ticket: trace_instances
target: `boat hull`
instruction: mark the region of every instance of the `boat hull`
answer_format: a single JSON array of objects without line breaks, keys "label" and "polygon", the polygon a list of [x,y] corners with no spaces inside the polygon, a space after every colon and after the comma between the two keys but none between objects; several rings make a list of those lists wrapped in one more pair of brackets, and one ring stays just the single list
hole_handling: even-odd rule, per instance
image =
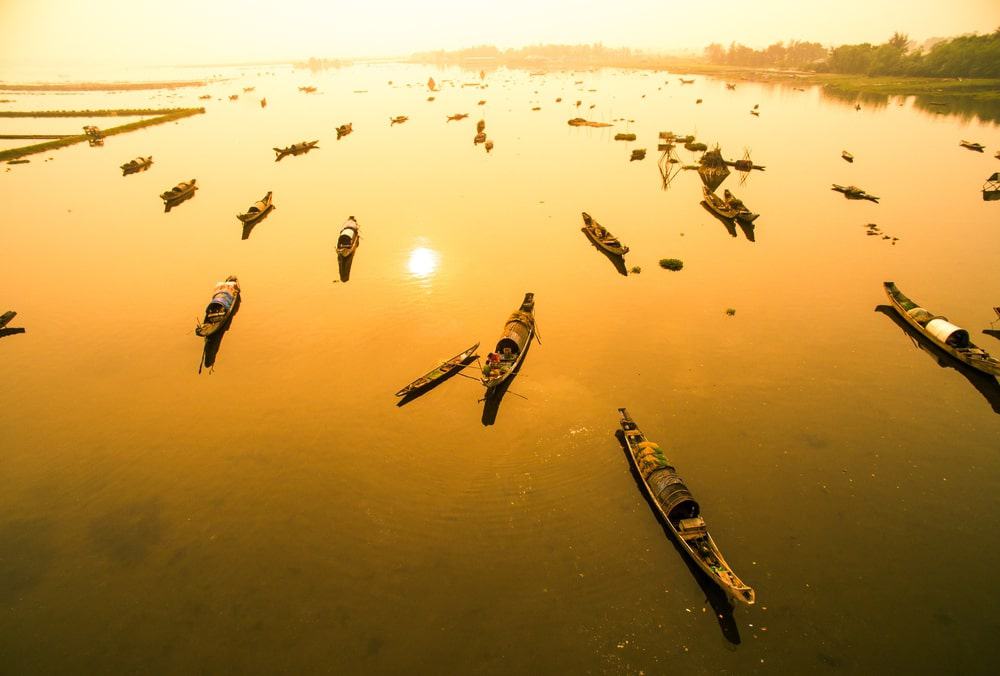
[{"label": "boat hull", "polygon": [[403,397],[420,391],[431,385],[461,366],[464,362],[473,356],[480,343],[477,342],[471,347],[439,365],[439,366],[413,381],[395,393],[396,397]]}]

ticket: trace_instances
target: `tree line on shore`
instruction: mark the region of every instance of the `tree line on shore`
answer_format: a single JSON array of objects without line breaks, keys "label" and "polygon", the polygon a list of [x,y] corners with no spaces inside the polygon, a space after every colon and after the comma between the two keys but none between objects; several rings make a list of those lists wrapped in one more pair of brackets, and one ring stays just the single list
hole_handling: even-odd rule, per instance
[{"label": "tree line on shore", "polygon": [[885,75],[992,78],[1000,77],[1000,27],[992,33],[983,35],[965,35],[937,42],[927,50],[913,47],[907,35],[897,32],[885,43],[877,45],[865,43],[826,48],[818,43],[792,41],[786,46],[782,41],[758,50],[733,42],[728,49],[717,43],[710,44],[704,51],[706,59],[712,64],[758,67],[777,67],[807,69],[821,72],[876,76]]}]

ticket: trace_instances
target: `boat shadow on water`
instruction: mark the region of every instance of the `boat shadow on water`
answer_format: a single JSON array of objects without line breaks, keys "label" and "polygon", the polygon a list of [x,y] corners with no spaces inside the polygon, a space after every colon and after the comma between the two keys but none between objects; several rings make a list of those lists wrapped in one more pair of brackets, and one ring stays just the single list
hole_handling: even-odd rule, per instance
[{"label": "boat shadow on water", "polygon": [[734,616],[734,608],[727,594],[694,563],[676,540],[668,525],[664,522],[658,508],[651,500],[637,471],[631,460],[631,455],[622,430],[616,430],[615,436],[624,454],[633,479],[669,541],[705,595],[706,600],[713,610],[723,636],[731,644],[738,645],[742,642]]},{"label": "boat shadow on water", "polygon": [[354,258],[356,254],[356,250],[346,257],[338,257],[338,268],[340,281],[345,283],[349,281]]},{"label": "boat shadow on water", "polygon": [[269,217],[273,209],[269,209],[255,220],[247,223],[243,223],[241,240],[248,240],[254,228],[260,223]]},{"label": "boat shadow on water", "polygon": [[603,249],[596,244],[583,232],[583,235],[591,246],[611,262],[617,272],[624,276],[628,276],[628,271],[623,256],[613,254]]},{"label": "boat shadow on water", "polygon": [[737,236],[736,225],[732,219],[724,218],[711,209],[703,199],[700,204],[705,211],[718,221],[722,223],[731,237],[736,238]]},{"label": "boat shadow on water", "polygon": [[927,354],[942,368],[951,368],[959,372],[987,401],[995,413],[1000,414],[1000,384],[995,377],[991,376],[963,363],[941,350],[924,336],[916,331],[899,316],[892,306],[882,304],[875,307],[874,311],[888,316],[911,340],[917,348]]},{"label": "boat shadow on water", "polygon": [[210,374],[213,372],[218,353],[221,347],[222,340],[229,329],[234,318],[240,309],[242,300],[242,294],[240,294],[235,301],[232,312],[223,325],[213,334],[205,338],[202,357],[198,371],[199,375],[205,367],[208,369]]},{"label": "boat shadow on water", "polygon": [[519,372],[531,348],[532,340],[524,350],[522,357],[508,378],[492,389],[487,390],[484,400],[484,406],[481,421],[484,426],[490,426],[495,424],[496,419],[501,402],[508,390],[511,384]]},{"label": "boat shadow on water", "polygon": [[[404,396],[397,402],[396,406],[400,407],[404,406],[414,400],[419,398],[440,386],[441,384],[459,374],[469,365],[480,359],[477,355],[472,355],[462,362],[458,367],[451,369],[448,373],[433,381],[429,384]],[[464,376],[470,379],[471,376]]]}]

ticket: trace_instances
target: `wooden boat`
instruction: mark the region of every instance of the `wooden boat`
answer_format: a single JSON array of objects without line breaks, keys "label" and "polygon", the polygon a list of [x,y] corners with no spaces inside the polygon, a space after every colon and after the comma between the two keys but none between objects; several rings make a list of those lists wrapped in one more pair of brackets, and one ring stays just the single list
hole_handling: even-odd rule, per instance
[{"label": "wooden boat", "polygon": [[212,293],[212,298],[206,309],[203,321],[196,327],[195,334],[201,337],[208,337],[217,333],[224,325],[231,315],[237,303],[240,292],[240,287],[236,276],[230,275],[225,281],[217,283]]},{"label": "wooden boat", "polygon": [[276,153],[279,159],[288,154],[293,154],[293,155],[305,152],[317,147],[318,140],[308,142],[304,142],[293,144],[284,148],[280,148],[274,147],[273,149]]},{"label": "wooden boat", "polygon": [[729,207],[735,210],[735,220],[749,224],[759,217],[759,214],[753,213],[747,208],[741,200],[737,198],[727,189],[724,192],[724,200]]},{"label": "wooden boat", "polygon": [[133,173],[147,169],[152,163],[152,156],[144,158],[140,156],[120,166],[124,174],[128,174]]},{"label": "wooden boat", "polygon": [[17,316],[17,312],[13,311],[5,311],[0,317],[0,328],[4,327]]},{"label": "wooden boat", "polygon": [[683,481],[657,444],[647,440],[645,436],[625,408],[618,408],[621,416],[620,424],[629,453],[630,461],[641,479],[644,490],[682,549],[700,569],[732,598],[748,605],[755,604],[755,592],[738,577],[722,555],[708,531],[704,520],[700,515],[700,507]]},{"label": "wooden boat", "polygon": [[432,384],[461,366],[469,359],[474,356],[475,352],[479,346],[479,342],[455,356],[445,361],[435,368],[410,383],[395,393],[396,397],[403,397],[414,393]]},{"label": "wooden boat", "polygon": [[621,242],[597,222],[586,212],[582,212],[582,217],[585,225],[581,229],[597,246],[613,255],[621,256],[628,252],[629,248],[621,243]]},{"label": "wooden boat", "polygon": [[996,172],[989,176],[983,186],[982,191],[984,201],[992,201],[1000,199],[1000,172]]},{"label": "wooden boat", "polygon": [[735,90],[736,86],[736,84],[734,83],[726,83],[726,88],[729,90]]},{"label": "wooden boat", "polygon": [[646,149],[635,149],[631,151],[630,163],[632,161],[644,160],[646,154]]},{"label": "wooden boat", "polygon": [[964,140],[960,140],[960,146],[964,147],[971,150],[979,152],[984,152],[985,146],[977,142],[971,142]]},{"label": "wooden boat", "polygon": [[352,123],[346,123],[346,124],[338,126],[336,130],[338,140],[342,137],[349,134],[353,131]]},{"label": "wooden boat", "polygon": [[243,88],[243,92],[246,93],[251,92],[255,90],[255,87],[253,86],[248,86],[250,87],[245,87]]},{"label": "wooden boat", "polygon": [[864,199],[878,203],[879,198],[873,195],[868,194],[862,189],[856,186],[851,185],[847,186],[843,186],[833,183],[832,190],[840,192],[850,199]]},{"label": "wooden boat", "polygon": [[725,219],[736,219],[736,209],[731,206],[727,201],[717,195],[706,186],[702,186],[705,204],[716,214]]},{"label": "wooden boat", "polygon": [[349,216],[348,220],[343,224],[337,243],[337,253],[340,258],[346,258],[352,255],[356,250],[359,244],[360,237],[358,224],[353,216]]},{"label": "wooden boat", "polygon": [[477,145],[481,143],[485,143],[487,138],[485,132],[478,132],[474,137],[474,145]]},{"label": "wooden boat", "polygon": [[161,199],[168,203],[182,199],[187,197],[194,193],[197,188],[196,183],[196,179],[192,179],[188,182],[180,182],[173,188],[160,194]]},{"label": "wooden boat", "polygon": [[398,116],[390,118],[390,126],[397,124],[401,124],[406,122],[409,118],[406,116]]},{"label": "wooden boat", "polygon": [[239,96],[238,94],[232,94],[234,95],[230,95],[229,98],[230,101],[234,101],[238,100]]},{"label": "wooden boat", "polygon": [[904,320],[938,347],[955,358],[987,374],[1000,377],[1000,360],[993,357],[970,341],[968,331],[952,324],[943,316],[935,315],[919,306],[904,295],[892,281],[882,283],[892,306]]},{"label": "wooden boat", "polygon": [[494,146],[494,144],[492,140],[487,140],[485,144],[484,143],[484,147],[487,152],[487,153],[491,152]]},{"label": "wooden boat", "polygon": [[691,84],[695,82],[695,80],[693,79],[689,79],[679,78],[680,82],[683,84]]},{"label": "wooden boat", "polygon": [[841,155],[844,160],[853,164],[854,158],[853,154],[852,154],[846,150],[843,150]]},{"label": "wooden boat", "polygon": [[316,87],[314,86],[301,86],[297,88],[301,91],[305,93],[312,93],[316,91]]},{"label": "wooden boat", "polygon": [[526,351],[535,335],[534,294],[527,291],[519,309],[510,315],[504,327],[502,335],[497,344],[494,352],[490,352],[483,367],[482,383],[488,390],[500,385],[512,375],[522,360]]},{"label": "wooden boat", "polygon": [[272,209],[276,208],[272,203],[272,192],[268,191],[264,197],[249,208],[246,213],[236,215],[238,219],[245,224],[253,223],[257,221]]},{"label": "wooden boat", "polygon": [[614,140],[619,141],[636,141],[636,134],[632,133],[618,133],[614,135]]},{"label": "wooden boat", "polygon": [[0,337],[25,333],[26,329],[22,327],[9,327],[7,326],[16,316],[18,312],[12,311],[7,311],[0,315]]},{"label": "wooden boat", "polygon": [[468,114],[456,114],[452,115],[447,115],[447,122],[454,121],[458,121],[468,117]]}]

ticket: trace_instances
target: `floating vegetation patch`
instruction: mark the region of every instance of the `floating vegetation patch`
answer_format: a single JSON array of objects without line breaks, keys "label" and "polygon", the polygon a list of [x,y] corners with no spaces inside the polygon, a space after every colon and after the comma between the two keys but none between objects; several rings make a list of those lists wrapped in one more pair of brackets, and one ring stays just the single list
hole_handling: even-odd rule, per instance
[{"label": "floating vegetation patch", "polygon": [[641,273],[641,267],[639,266],[633,266],[629,271],[633,274],[637,274]]},{"label": "floating vegetation patch", "polygon": [[735,308],[727,308],[725,312],[727,316],[734,316],[736,312]]},{"label": "floating vegetation patch", "polygon": [[681,260],[673,258],[666,258],[664,259],[660,259],[659,263],[660,267],[669,270],[674,271],[678,271],[682,269],[684,264]]}]

